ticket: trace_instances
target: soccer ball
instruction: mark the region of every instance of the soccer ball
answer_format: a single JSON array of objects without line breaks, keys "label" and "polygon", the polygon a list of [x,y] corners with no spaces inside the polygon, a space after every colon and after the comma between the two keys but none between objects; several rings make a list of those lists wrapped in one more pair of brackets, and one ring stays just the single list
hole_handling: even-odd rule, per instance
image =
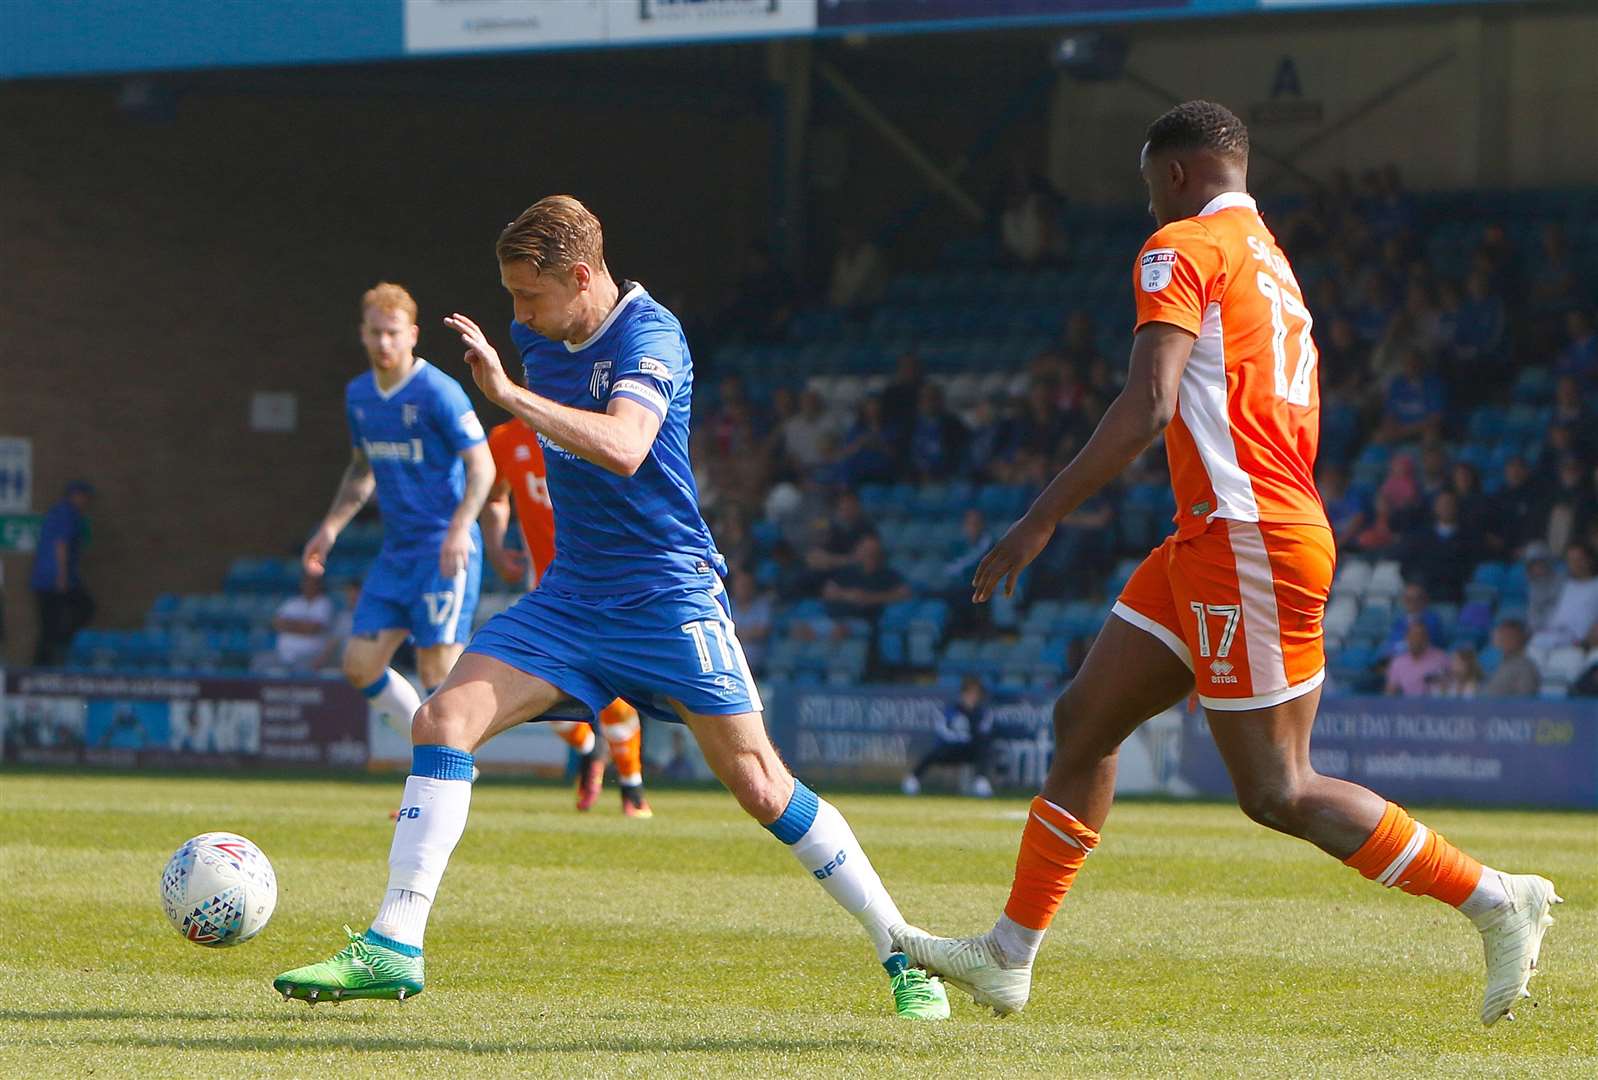
[{"label": "soccer ball", "polygon": [[194,837],[181,845],[168,861],[161,877],[162,908],[174,928],[192,943],[215,948],[234,946],[250,939],[264,928],[275,908],[277,889],[275,874],[269,860],[252,841],[229,832],[210,832]]}]

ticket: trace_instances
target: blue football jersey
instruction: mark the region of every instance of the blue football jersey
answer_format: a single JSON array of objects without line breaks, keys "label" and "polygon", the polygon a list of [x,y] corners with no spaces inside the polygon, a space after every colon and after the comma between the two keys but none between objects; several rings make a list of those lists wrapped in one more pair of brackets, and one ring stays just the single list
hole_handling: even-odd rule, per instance
[{"label": "blue football jersey", "polygon": [[463,388],[456,381],[419,358],[407,380],[387,393],[380,391],[370,370],[356,377],[347,385],[346,410],[353,445],[366,452],[376,481],[376,495],[383,519],[385,549],[438,546],[465,491],[465,471],[460,452],[485,441],[484,431]]},{"label": "blue football jersey", "polygon": [[555,557],[540,586],[583,595],[611,595],[652,590],[687,583],[705,585],[708,572],[725,573],[725,564],[699,511],[699,500],[688,452],[693,363],[679,320],[636,283],[622,282],[619,301],[592,337],[579,345],[547,340],[521,323],[512,324],[511,335],[524,361],[526,386],[536,394],[568,406],[603,413],[613,398],[625,398],[646,407],[662,419],[660,429],[648,455],[634,476],[624,478],[582,459],[538,434],[546,453],[547,482],[555,518]]}]

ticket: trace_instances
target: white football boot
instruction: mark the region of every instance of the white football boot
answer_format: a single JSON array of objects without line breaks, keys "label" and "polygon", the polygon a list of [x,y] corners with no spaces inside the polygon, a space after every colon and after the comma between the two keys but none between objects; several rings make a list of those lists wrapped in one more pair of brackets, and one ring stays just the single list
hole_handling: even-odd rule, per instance
[{"label": "white football boot", "polygon": [[1478,928],[1482,934],[1487,972],[1487,982],[1481,1013],[1482,1024],[1490,1026],[1501,1018],[1513,1019],[1512,1008],[1521,1000],[1531,997],[1527,982],[1535,971],[1542,940],[1553,921],[1550,911],[1553,904],[1562,903],[1551,882],[1539,876],[1501,874],[1508,901],[1485,916]]},{"label": "white football boot", "polygon": [[914,926],[903,926],[893,931],[893,948],[903,952],[919,965],[970,995],[977,1004],[990,1007],[1000,1016],[1020,1011],[1028,1000],[1032,975],[1031,963],[1018,967],[1006,967],[1002,952],[990,934],[960,939],[936,937]]}]

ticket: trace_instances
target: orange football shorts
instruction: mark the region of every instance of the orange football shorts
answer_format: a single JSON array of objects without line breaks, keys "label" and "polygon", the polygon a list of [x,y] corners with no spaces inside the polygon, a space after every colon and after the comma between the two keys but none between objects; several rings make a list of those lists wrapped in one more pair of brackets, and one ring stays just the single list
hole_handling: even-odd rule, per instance
[{"label": "orange football shorts", "polygon": [[1237,711],[1269,707],[1306,694],[1322,684],[1325,667],[1323,617],[1335,565],[1335,548],[1331,529],[1319,525],[1259,523],[1217,519],[1202,533],[1180,541],[1174,535],[1152,551],[1128,581],[1112,612],[1160,639],[1193,670],[1199,700],[1207,709]]}]

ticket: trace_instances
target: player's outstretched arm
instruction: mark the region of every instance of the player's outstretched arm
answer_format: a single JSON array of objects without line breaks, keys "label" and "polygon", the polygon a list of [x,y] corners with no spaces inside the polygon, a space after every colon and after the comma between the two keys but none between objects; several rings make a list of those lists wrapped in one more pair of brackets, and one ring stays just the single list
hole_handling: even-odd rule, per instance
[{"label": "player's outstretched arm", "polygon": [[302,563],[307,573],[318,577],[325,572],[326,560],[340,532],[369,499],[375,487],[375,480],[368,457],[362,448],[354,447],[330,508],[316,530],[306,544],[302,554]]},{"label": "player's outstretched arm", "polygon": [[1196,338],[1188,331],[1167,323],[1153,322],[1144,324],[1135,334],[1127,383],[1105,413],[1089,441],[1048,486],[978,566],[973,581],[973,602],[985,602],[1002,580],[1006,597],[1012,594],[1019,574],[1045,548],[1057,524],[1123,471],[1167,425],[1175,412],[1181,378]]},{"label": "player's outstretched arm", "polygon": [[623,477],[634,475],[648,455],[660,426],[660,419],[651,409],[627,399],[613,399],[604,414],[562,405],[516,385],[506,374],[497,353],[476,323],[464,315],[454,314],[444,319],[445,325],[459,333],[467,349],[465,359],[479,388],[494,402],[561,447],[594,464]]},{"label": "player's outstretched arm", "polygon": [[465,481],[463,495],[454,512],[440,552],[440,572],[448,578],[468,566],[473,546],[470,533],[471,526],[477,519],[494,484],[496,470],[487,444],[480,442],[461,451],[459,455],[465,465]]}]

